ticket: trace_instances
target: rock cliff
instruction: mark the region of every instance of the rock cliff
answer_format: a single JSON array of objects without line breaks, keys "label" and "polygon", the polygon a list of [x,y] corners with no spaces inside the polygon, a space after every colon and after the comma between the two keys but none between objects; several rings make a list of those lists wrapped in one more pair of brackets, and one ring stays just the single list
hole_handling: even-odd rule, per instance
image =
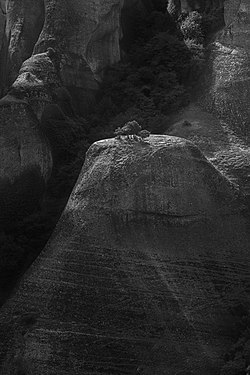
[{"label": "rock cliff", "polygon": [[220,366],[220,358],[231,342],[234,329],[232,316],[233,307],[243,299],[246,304],[249,298],[240,292],[249,282],[249,238],[247,219],[240,213],[241,198],[237,189],[213,167],[193,144],[180,138],[164,136],[151,136],[147,143],[130,142],[123,140],[104,140],[93,145],[88,152],[85,164],[63,215],[47,247],[27,272],[13,296],[0,311],[0,352],[1,374],[30,373],[40,375],[45,374],[129,374],[168,375],[176,373],[214,375]]},{"label": "rock cliff", "polygon": [[[52,166],[51,151],[39,123],[42,117],[46,121],[46,107],[52,103],[60,107],[68,115],[83,113],[90,104],[96,91],[104,68],[120,59],[119,41],[120,31],[120,15],[122,0],[113,0],[97,2],[92,0],[86,1],[79,1],[35,0],[6,1],[1,0],[0,27],[0,84],[2,92],[6,94],[0,102],[0,112],[2,148],[2,163],[0,189],[6,190],[9,181],[19,181],[22,186],[12,190],[17,192],[21,190],[24,195],[22,201],[26,202],[24,197],[29,197],[30,185],[21,183],[20,176],[32,166],[39,165],[36,175],[39,180],[46,181],[51,171]],[[29,148],[23,148],[24,156],[18,171],[20,144],[29,144]],[[13,131],[18,121],[20,132],[16,136]],[[7,124],[11,124],[9,132],[2,132]],[[43,189],[41,188],[37,198],[39,201]],[[16,164],[9,173],[11,163]],[[17,196],[14,197],[13,201],[18,202]],[[25,122],[27,115],[29,119]]]},{"label": "rock cliff", "polygon": [[[250,115],[248,101],[250,93],[249,76],[250,20],[250,9],[248,1],[243,0],[235,1],[226,0],[224,4],[224,27],[216,34],[214,42],[208,46],[209,56],[204,75],[199,83],[193,103],[186,109],[170,120],[172,125],[168,133],[177,136],[183,136],[197,144],[202,150],[217,166],[220,170],[229,175],[238,182],[244,191],[249,195],[250,189],[249,173],[250,169],[249,134],[249,125]],[[183,120],[188,120],[191,126],[182,128]]]},{"label": "rock cliff", "polygon": [[[207,12],[207,13],[216,11],[217,12],[223,9],[224,1],[226,0],[194,0],[196,1],[190,0],[169,0],[168,3],[168,11],[172,14],[178,15],[182,12],[189,12],[193,11],[198,10],[198,11]],[[233,3],[233,1],[230,2]]]},{"label": "rock cliff", "polygon": [[3,207],[1,214],[2,218],[17,216],[16,213],[18,207],[18,212],[21,216],[31,211],[38,203],[42,197],[46,183],[50,176],[52,168],[52,156],[50,146],[39,121],[45,108],[52,102],[57,101],[59,96],[57,93],[61,87],[57,73],[53,63],[47,52],[33,56],[24,62],[21,68],[20,73],[6,96],[0,100],[0,132],[1,152],[0,185]]},{"label": "rock cliff", "polygon": [[120,14],[123,1],[119,0],[113,0],[98,2],[90,0],[84,2],[77,0],[68,1],[48,0],[24,0],[16,2],[9,0],[5,24],[5,44],[2,50],[2,77],[7,77],[2,88],[4,91],[14,81],[23,62],[33,54],[45,52],[48,47],[53,47],[58,55],[57,69],[63,83],[70,91],[77,105],[77,109],[81,111],[88,106],[92,95],[98,88],[97,83],[100,79],[104,68],[120,59],[119,39],[120,35]]},{"label": "rock cliff", "polygon": [[19,70],[23,62],[32,55],[33,49],[42,29],[45,15],[44,4],[44,0],[22,0],[18,1],[10,0],[4,0],[6,16],[4,42],[1,52],[1,86],[2,90],[8,89],[10,85],[16,78]]},{"label": "rock cliff", "polygon": [[1,208],[0,221],[1,225],[12,219],[24,216],[38,206],[43,194],[46,183],[50,175],[52,166],[52,159],[49,144],[42,133],[39,122],[30,108],[27,102],[8,96],[0,101],[0,153],[1,157],[0,174],[0,190],[1,194],[0,203]]}]

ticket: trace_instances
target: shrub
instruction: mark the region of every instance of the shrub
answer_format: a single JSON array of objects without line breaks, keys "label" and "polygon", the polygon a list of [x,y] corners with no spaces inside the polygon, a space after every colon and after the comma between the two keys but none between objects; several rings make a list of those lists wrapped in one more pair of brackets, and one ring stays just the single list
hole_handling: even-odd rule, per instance
[{"label": "shrub", "polygon": [[182,33],[184,37],[184,39],[188,39],[195,40],[197,44],[203,44],[205,38],[203,28],[203,17],[199,12],[195,11],[194,11],[190,13],[189,13],[185,19],[181,22],[180,28]]}]

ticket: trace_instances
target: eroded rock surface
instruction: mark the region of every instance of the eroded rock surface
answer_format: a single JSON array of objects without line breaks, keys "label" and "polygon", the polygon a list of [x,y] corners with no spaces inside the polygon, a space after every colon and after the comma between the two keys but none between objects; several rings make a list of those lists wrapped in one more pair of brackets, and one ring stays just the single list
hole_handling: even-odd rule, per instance
[{"label": "eroded rock surface", "polygon": [[[167,133],[178,136],[183,136],[197,144],[201,149],[217,166],[223,172],[235,179],[246,193],[250,193],[250,183],[249,179],[250,173],[249,128],[250,115],[248,102],[250,94],[249,74],[250,64],[249,56],[250,48],[250,7],[248,1],[244,0],[235,1],[227,0],[224,4],[224,17],[225,25],[221,31],[217,33],[215,42],[209,46],[210,54],[205,73],[198,86],[196,98],[189,108],[182,111],[171,119],[172,125]],[[182,128],[183,120],[188,120],[192,126]]]},{"label": "eroded rock surface", "polygon": [[240,213],[241,198],[237,189],[211,165],[196,147],[189,142],[179,138],[163,136],[151,136],[148,143],[129,142],[124,140],[104,140],[93,145],[88,152],[86,162],[63,215],[49,244],[27,273],[13,296],[0,311],[0,352],[1,374],[8,375],[18,372],[37,374],[101,374],[105,373],[126,374],[168,375],[176,373],[214,375],[220,367],[220,359],[232,340],[233,328],[232,306],[238,303],[241,298],[248,304],[249,297],[243,294],[241,288],[249,284],[249,235],[247,219]]},{"label": "eroded rock surface", "polygon": [[250,191],[250,150],[245,138],[231,128],[229,124],[215,116],[213,112],[209,112],[203,109],[199,104],[195,103],[184,109],[170,118],[171,125],[167,132],[170,135],[182,137],[191,141],[198,146],[206,156],[223,174],[236,183],[245,194],[249,195]]},{"label": "eroded rock surface", "polygon": [[250,113],[248,104],[248,100],[250,92],[249,69],[250,65],[249,57],[250,49],[250,6],[248,1],[242,0],[237,2],[229,1],[225,2],[224,16],[226,25],[222,32],[219,34],[211,52],[210,65],[211,76],[209,78],[213,82],[208,93],[206,100],[206,105],[210,110],[214,110],[218,117],[230,124],[232,128],[244,137],[245,136],[249,141],[249,127]]},{"label": "eroded rock surface", "polygon": [[53,62],[48,53],[41,53],[33,56],[24,62],[20,70],[19,75],[6,96],[0,100],[0,130],[1,148],[0,187],[2,195],[2,216],[11,218],[16,215],[17,210],[21,216],[35,208],[42,197],[46,183],[51,174],[52,166],[52,157],[50,145],[46,139],[46,135],[41,126],[40,119],[47,106],[59,100],[60,95],[58,94],[62,88]]},{"label": "eroded rock surface", "polygon": [[[8,104],[9,111],[4,110],[5,106],[0,106],[0,120],[2,124],[19,123],[20,129],[30,127],[30,135],[36,129],[41,118],[46,122],[46,108],[52,104],[57,106],[68,116],[85,112],[90,105],[96,92],[104,68],[120,59],[119,39],[120,35],[120,13],[123,2],[119,0],[99,1],[90,0],[86,1],[74,0],[70,1],[46,0],[33,0],[7,1],[1,0],[0,18],[0,56],[1,62],[0,73],[2,94],[8,92],[2,101]],[[48,143],[41,153],[37,151],[44,142],[44,138],[35,139],[32,153],[45,159],[38,161],[36,157],[34,163],[44,167],[48,176],[51,170],[51,154]],[[1,150],[3,161],[2,176],[4,183],[4,191],[9,177],[5,173],[6,167],[13,158],[13,151],[18,155],[18,147],[13,146],[11,150],[6,146]],[[9,143],[16,144],[13,132],[0,133],[4,144]],[[27,104],[28,112],[33,111],[34,115],[25,125],[23,118],[23,101]],[[17,180],[25,169],[21,168],[16,176]],[[18,168],[14,167],[12,173],[12,181]],[[26,144],[30,141],[23,138],[21,142]],[[31,148],[29,148],[29,155],[32,159]],[[38,173],[39,179],[45,177]]]},{"label": "eroded rock surface", "polygon": [[0,189],[1,193],[0,204],[1,208],[0,223],[3,224],[3,220],[10,220],[14,217],[21,217],[30,212],[37,206],[43,194],[46,183],[50,175],[52,167],[52,159],[49,145],[41,130],[39,122],[27,102],[7,95],[5,98],[0,101]]},{"label": "eroded rock surface", "polygon": [[[168,3],[168,9],[170,13],[175,13],[175,15],[179,15],[182,12],[189,12],[198,10],[199,11],[212,12],[216,11],[217,12],[223,9],[224,1],[226,0],[194,0],[196,1],[190,0],[169,0]],[[232,0],[231,3],[232,3],[236,1]]]},{"label": "eroded rock surface", "polygon": [[76,103],[77,110],[82,111],[88,107],[98,86],[97,82],[101,79],[103,69],[110,64],[117,62],[120,58],[119,39],[121,34],[120,25],[120,15],[123,1],[119,0],[98,1],[90,0],[86,1],[74,0],[69,1],[49,0],[21,0],[17,2],[10,0],[8,3],[5,24],[5,36],[6,42],[1,54],[2,68],[2,76],[7,78],[1,83],[5,91],[16,78],[23,62],[33,54],[46,52],[48,47],[53,47],[58,54],[58,62],[57,69],[63,83],[70,91]]},{"label": "eroded rock surface", "polygon": [[44,0],[20,0],[18,1],[12,0],[5,1],[6,6],[6,17],[5,36],[6,42],[1,54],[1,71],[3,80],[1,84],[5,90],[13,83],[17,76],[22,63],[32,55],[35,44],[41,32],[43,26],[45,15]]}]

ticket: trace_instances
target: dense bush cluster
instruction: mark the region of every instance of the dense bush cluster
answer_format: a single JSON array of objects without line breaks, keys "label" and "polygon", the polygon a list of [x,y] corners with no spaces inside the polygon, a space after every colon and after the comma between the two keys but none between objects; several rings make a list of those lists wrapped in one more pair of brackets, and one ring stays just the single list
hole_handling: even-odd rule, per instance
[{"label": "dense bush cluster", "polygon": [[126,60],[107,70],[102,87],[102,100],[106,103],[105,107],[110,109],[109,124],[112,128],[115,124],[120,125],[129,119],[134,118],[151,131],[157,133],[168,126],[168,115],[189,103],[190,97],[190,88],[196,83],[204,61],[204,42],[200,25],[202,17],[199,13],[194,12],[173,26],[173,22],[168,14],[154,11],[147,19],[137,23],[137,32],[138,38],[127,53]]}]

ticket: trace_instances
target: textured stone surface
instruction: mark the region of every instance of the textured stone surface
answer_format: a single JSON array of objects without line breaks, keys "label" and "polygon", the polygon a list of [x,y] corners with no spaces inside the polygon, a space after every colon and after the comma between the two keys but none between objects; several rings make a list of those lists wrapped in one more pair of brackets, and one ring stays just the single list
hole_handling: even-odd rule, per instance
[{"label": "textured stone surface", "polygon": [[61,88],[62,86],[52,58],[49,57],[49,53],[45,53],[47,52],[34,55],[28,59],[23,63],[18,76],[11,87],[10,92],[13,96],[27,101],[38,119],[40,120],[46,106],[57,101],[57,93]]},{"label": "textured stone surface", "polygon": [[[50,147],[39,122],[46,107],[52,102],[59,101],[58,91],[62,88],[54,65],[47,53],[41,53],[33,56],[24,62],[17,78],[6,96],[0,100],[0,130],[1,148],[0,187],[2,195],[2,202],[6,200],[5,209],[2,215],[12,217],[16,210],[20,210],[20,215],[26,211],[25,205],[29,206],[29,211],[36,206],[43,194],[45,185],[51,173],[52,167],[52,157]],[[27,174],[32,174],[32,178],[28,178]],[[26,180],[24,184],[25,176]]]},{"label": "textured stone surface", "polygon": [[13,296],[0,311],[0,352],[1,374],[10,375],[17,373],[58,375],[97,374],[126,374],[169,375],[177,373],[215,375],[220,365],[220,358],[230,344],[233,325],[231,306],[237,304],[241,298],[247,303],[248,299],[241,291],[242,287],[246,288],[249,282],[249,238],[247,219],[235,210],[235,203],[240,206],[238,192],[204,157],[190,142],[173,137],[151,136],[149,142],[144,144],[113,140],[100,141],[90,148],[84,167],[58,226],[47,247],[28,271]]},{"label": "textured stone surface", "polygon": [[[250,8],[248,0],[225,0],[224,5],[224,14],[225,26],[216,36],[216,41],[209,46],[210,52],[203,78],[198,86],[196,97],[190,107],[182,111],[171,119],[172,125],[168,133],[177,136],[183,136],[197,144],[205,154],[222,171],[238,182],[244,191],[249,195],[250,189],[250,183],[249,179],[250,173],[249,128],[250,114],[249,106],[250,86],[249,75],[250,63],[249,59],[250,45]],[[191,121],[192,127],[182,127],[183,120]]]},{"label": "textured stone surface", "polygon": [[97,81],[101,79],[102,72],[104,68],[120,59],[119,39],[120,35],[120,14],[123,1],[119,0],[98,1],[92,0],[85,1],[75,0],[21,0],[17,1],[9,0],[8,5],[8,11],[6,19],[6,33],[7,43],[2,54],[2,77],[6,76],[5,88],[16,79],[22,63],[33,54],[45,52],[49,46],[55,48],[58,54],[58,61],[57,68],[63,83],[70,91],[80,110],[87,107],[91,101],[91,97],[98,87]]},{"label": "textured stone surface", "polygon": [[218,36],[211,52],[210,64],[211,76],[210,78],[213,83],[206,101],[206,106],[214,110],[219,117],[227,122],[244,136],[249,137],[249,123],[250,115],[248,101],[250,90],[249,71],[250,63],[249,59],[250,45],[250,7],[249,2],[245,0],[239,1],[226,1],[224,14],[226,26]]},{"label": "textured stone surface", "polygon": [[0,51],[1,51],[3,44],[5,36],[6,17],[6,2],[5,0],[1,0],[0,3]]},{"label": "textured stone surface", "polygon": [[6,41],[1,53],[1,83],[2,89],[7,89],[16,78],[23,61],[30,57],[33,51],[34,46],[39,36],[43,26],[44,18],[44,0],[20,0],[16,1],[12,0],[8,0],[6,3],[6,16],[5,35]]},{"label": "textured stone surface", "polygon": [[[241,136],[241,132],[231,128],[229,124],[214,115],[213,111],[209,112],[201,108],[196,102],[170,118],[171,127],[166,131],[170,135],[182,137],[191,141],[198,146],[210,161],[225,175],[232,181],[239,185],[242,191],[248,195],[250,192],[250,150],[245,138]],[[185,125],[184,121],[188,121],[190,125]]]},{"label": "textured stone surface", "polygon": [[0,186],[1,196],[0,200],[1,208],[1,219],[9,218],[27,213],[37,205],[43,194],[44,186],[50,175],[52,167],[52,161],[50,148],[40,129],[40,125],[36,117],[27,102],[17,99],[11,96],[7,96],[0,101]]},{"label": "textured stone surface", "polygon": [[[97,82],[100,78],[103,70],[106,66],[119,60],[120,56],[119,44],[120,28],[120,13],[123,2],[119,0],[99,1],[90,0],[86,1],[74,0],[69,1],[49,0],[10,0],[6,2],[2,0],[1,4],[4,14],[0,14],[0,57],[1,61],[0,74],[0,85],[4,94],[8,88],[8,94],[2,99],[3,103],[8,103],[9,111],[4,110],[5,106],[0,106],[0,120],[3,128],[7,123],[20,124],[20,128],[25,129],[25,136],[29,136],[26,130],[30,126],[30,135],[36,129],[47,106],[52,103],[56,104],[68,115],[85,112],[93,98],[93,94],[98,88]],[[51,154],[47,144],[42,153],[38,151],[45,140],[36,136],[36,140],[33,144],[33,149],[32,153],[37,155],[34,162],[46,169],[46,176],[50,175],[51,165]],[[6,167],[13,158],[13,152],[18,155],[18,147],[13,146],[12,148],[3,147],[1,151],[3,163],[2,174],[4,190],[6,190],[6,179],[10,178],[5,174]],[[32,110],[35,116],[29,119],[26,125],[23,119],[23,100],[29,105],[28,113]],[[1,133],[1,138],[6,142],[16,145],[13,131]],[[24,167],[18,172],[16,165],[12,170],[11,179],[19,178],[26,168],[26,162]],[[31,146],[26,156],[32,160]],[[29,139],[22,138],[22,142],[31,145]],[[38,175],[44,182],[43,173]],[[51,46],[55,49],[47,52]],[[15,109],[9,109],[12,104]],[[30,195],[24,193],[25,198]],[[37,157],[44,158],[39,161]]]},{"label": "textured stone surface", "polygon": [[[170,13],[180,14],[182,12],[188,12],[197,10],[206,11],[207,13],[217,11],[215,12],[219,11],[223,8],[224,2],[226,0],[194,0],[196,1],[190,0],[169,0],[168,5],[168,9]],[[231,0],[231,4],[232,3],[236,0]]]}]

